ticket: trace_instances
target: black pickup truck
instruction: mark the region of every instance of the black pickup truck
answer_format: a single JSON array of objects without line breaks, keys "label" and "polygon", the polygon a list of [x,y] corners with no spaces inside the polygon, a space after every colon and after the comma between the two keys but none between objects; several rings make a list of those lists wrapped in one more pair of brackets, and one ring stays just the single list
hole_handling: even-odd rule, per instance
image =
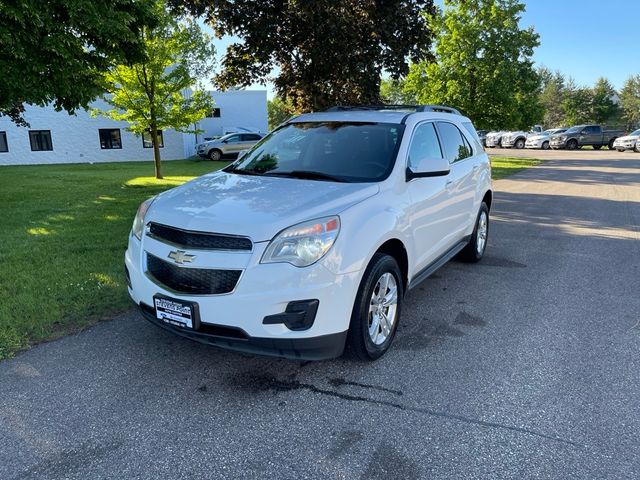
[{"label": "black pickup truck", "polygon": [[605,130],[599,125],[579,125],[571,128],[562,133],[556,134],[551,136],[550,143],[551,148],[556,149],[565,149],[573,150],[585,146],[591,146],[595,149],[599,149],[607,145],[609,149],[613,149],[613,144],[616,138],[624,134],[623,130]]}]

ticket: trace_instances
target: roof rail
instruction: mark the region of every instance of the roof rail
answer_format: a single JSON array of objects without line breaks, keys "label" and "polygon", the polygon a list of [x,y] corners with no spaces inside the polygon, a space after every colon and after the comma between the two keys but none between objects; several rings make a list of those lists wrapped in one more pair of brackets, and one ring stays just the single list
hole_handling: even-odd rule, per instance
[{"label": "roof rail", "polygon": [[348,111],[359,110],[413,110],[416,112],[441,112],[462,115],[457,109],[451,107],[440,105],[430,105],[388,104],[390,105],[381,104],[379,105],[361,105],[357,106],[347,105],[339,105],[328,108],[326,112]]}]

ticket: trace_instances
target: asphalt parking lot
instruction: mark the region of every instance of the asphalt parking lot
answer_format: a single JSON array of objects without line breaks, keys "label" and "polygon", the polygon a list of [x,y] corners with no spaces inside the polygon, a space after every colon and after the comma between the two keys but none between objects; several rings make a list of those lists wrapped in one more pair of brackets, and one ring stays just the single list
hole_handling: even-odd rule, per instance
[{"label": "asphalt parking lot", "polygon": [[545,156],[548,161],[497,183],[487,257],[478,266],[452,262],[408,295],[394,348],[375,364],[343,359],[312,364],[247,356],[212,349],[164,333],[132,312],[79,334],[37,347],[0,364],[0,479],[175,478],[639,478],[640,470],[640,154],[599,151],[551,152],[496,150],[491,154]]}]

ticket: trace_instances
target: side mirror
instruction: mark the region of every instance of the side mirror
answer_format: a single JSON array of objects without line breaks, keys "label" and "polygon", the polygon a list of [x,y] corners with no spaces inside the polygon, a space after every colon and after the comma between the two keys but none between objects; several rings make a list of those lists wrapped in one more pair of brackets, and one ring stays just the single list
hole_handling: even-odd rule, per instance
[{"label": "side mirror", "polygon": [[447,159],[441,158],[422,158],[414,168],[407,168],[406,173],[406,178],[408,182],[415,178],[435,177],[448,175],[450,172],[450,165]]}]

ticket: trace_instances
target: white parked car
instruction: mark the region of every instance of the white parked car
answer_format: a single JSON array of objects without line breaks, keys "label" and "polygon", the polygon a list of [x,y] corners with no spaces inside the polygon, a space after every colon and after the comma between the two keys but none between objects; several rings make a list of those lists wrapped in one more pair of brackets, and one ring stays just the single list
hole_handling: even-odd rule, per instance
[{"label": "white parked car", "polygon": [[344,109],[301,115],[289,120],[229,167],[160,194],[142,203],[135,217],[125,257],[129,294],[148,320],[176,334],[208,344],[241,351],[300,359],[321,359],[341,356],[346,342],[360,359],[377,359],[389,348],[401,317],[404,295],[456,255],[473,263],[482,259],[487,243],[492,196],[490,164],[470,120],[448,107],[418,106],[413,112],[363,109]]},{"label": "white parked car", "polygon": [[619,137],[615,140],[613,144],[613,148],[620,152],[627,150],[634,150],[640,153],[640,129],[639,129],[625,136]]},{"label": "white parked car", "polygon": [[532,134],[527,137],[525,144],[525,148],[532,149],[541,149],[546,150],[550,148],[550,142],[551,136],[555,134],[559,134],[565,132],[568,128],[557,128],[553,129],[549,129],[541,133],[537,134]]},{"label": "white parked car", "polygon": [[502,148],[513,148],[520,149],[524,148],[527,137],[530,133],[523,131],[515,131],[506,133],[502,138]]},{"label": "white parked car", "polygon": [[492,131],[494,132],[489,132],[486,136],[485,142],[487,147],[492,148],[498,147],[502,147],[502,140],[504,135],[508,133],[504,131]]}]

